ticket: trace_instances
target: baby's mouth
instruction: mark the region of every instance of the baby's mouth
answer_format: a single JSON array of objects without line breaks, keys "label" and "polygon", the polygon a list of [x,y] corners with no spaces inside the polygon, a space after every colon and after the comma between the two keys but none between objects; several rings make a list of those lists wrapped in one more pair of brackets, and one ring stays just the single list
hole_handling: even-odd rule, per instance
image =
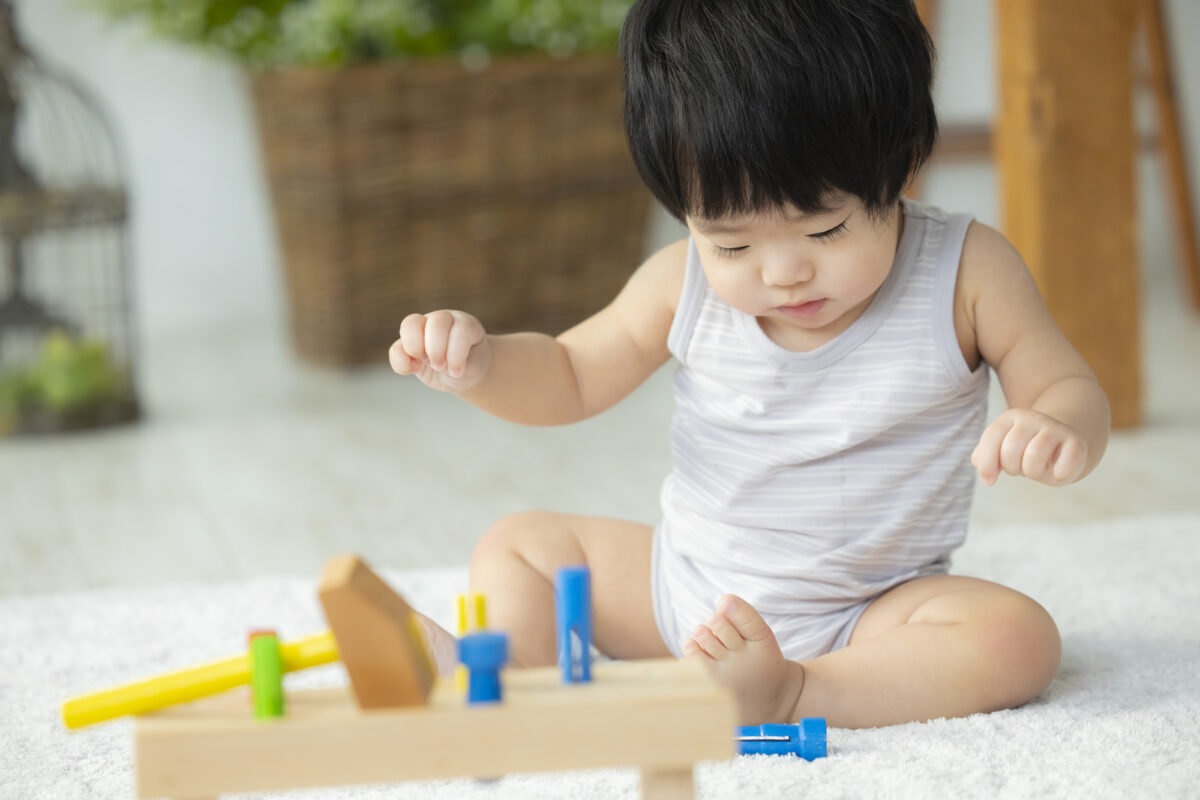
[{"label": "baby's mouth", "polygon": [[794,305],[778,306],[779,310],[784,314],[791,317],[808,317],[813,315],[820,311],[828,298],[822,298],[815,300],[800,304]]}]

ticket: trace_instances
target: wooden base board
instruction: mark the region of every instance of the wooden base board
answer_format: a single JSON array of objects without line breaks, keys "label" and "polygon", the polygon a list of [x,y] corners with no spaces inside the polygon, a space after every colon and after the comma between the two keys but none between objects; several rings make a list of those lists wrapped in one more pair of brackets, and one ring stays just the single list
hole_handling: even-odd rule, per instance
[{"label": "wooden base board", "polygon": [[439,680],[427,706],[363,711],[357,708],[348,688],[287,692],[285,718],[256,722],[248,693],[241,690],[139,717],[134,726],[138,797],[214,798],[223,793],[473,776],[490,777],[511,773],[626,766],[641,768],[644,798],[690,796],[692,765],[700,760],[729,758],[735,754],[736,705],[730,692],[716,686],[700,663],[664,660],[596,664],[593,683],[563,686],[558,668],[505,671],[503,703],[492,706],[466,706],[450,680]]}]

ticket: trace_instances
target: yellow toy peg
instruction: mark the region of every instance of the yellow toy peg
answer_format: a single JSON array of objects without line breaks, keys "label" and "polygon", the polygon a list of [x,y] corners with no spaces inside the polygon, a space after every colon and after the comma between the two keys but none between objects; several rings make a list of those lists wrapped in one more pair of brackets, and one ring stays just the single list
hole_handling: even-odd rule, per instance
[{"label": "yellow toy peg", "polygon": [[[251,682],[250,653],[243,654],[97,692],[68,699],[62,704],[62,718],[68,728],[73,729],[131,714],[141,714],[215,694]],[[295,641],[280,644],[279,649],[284,673],[336,662],[340,656],[331,630]]]},{"label": "yellow toy peg", "polygon": [[[457,634],[460,639],[468,633],[486,628],[486,605],[485,596],[480,593],[470,593],[457,595]],[[467,691],[468,671],[465,666],[459,665],[455,672],[455,688],[461,694]]]}]

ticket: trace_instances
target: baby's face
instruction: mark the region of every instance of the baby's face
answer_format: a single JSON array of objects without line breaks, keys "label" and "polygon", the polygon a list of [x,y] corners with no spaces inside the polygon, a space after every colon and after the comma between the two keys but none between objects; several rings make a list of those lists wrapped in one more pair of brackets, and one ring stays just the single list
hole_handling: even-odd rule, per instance
[{"label": "baby's face", "polygon": [[713,290],[732,307],[757,318],[766,335],[788,349],[805,350],[816,348],[847,328],[868,306],[893,265],[903,217],[898,207],[882,221],[869,218],[860,199],[846,194],[829,202],[830,211],[816,215],[801,215],[793,210],[767,215],[705,219],[690,217],[686,220],[695,240],[706,277]]}]

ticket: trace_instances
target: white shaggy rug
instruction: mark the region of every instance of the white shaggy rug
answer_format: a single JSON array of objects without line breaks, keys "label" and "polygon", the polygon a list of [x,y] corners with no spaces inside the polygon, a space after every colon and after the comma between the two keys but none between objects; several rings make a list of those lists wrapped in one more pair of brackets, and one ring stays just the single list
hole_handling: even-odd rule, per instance
[{"label": "white shaggy rug", "polygon": [[[1071,528],[1031,527],[975,530],[956,559],[954,571],[1001,581],[1031,595],[1050,609],[1064,636],[1064,657],[1060,673],[1042,698],[1019,709],[968,718],[861,731],[829,730],[829,758],[810,763],[783,757],[753,756],[698,767],[696,793],[698,798],[1200,798],[1200,516],[1126,520]],[[0,601],[0,799],[132,798],[131,723],[126,719],[68,734],[59,721],[59,703],[66,697],[240,651],[248,628],[264,626],[279,628],[282,638],[293,638],[325,628],[311,581],[266,579],[240,584],[64,595]],[[637,798],[637,772],[624,769],[512,776],[487,784],[464,780],[308,790],[288,796],[312,798],[475,798],[479,800]],[[454,595],[465,587],[465,570],[383,572],[416,605],[448,624]],[[290,685],[326,685],[346,680],[339,665],[289,676]]]}]

